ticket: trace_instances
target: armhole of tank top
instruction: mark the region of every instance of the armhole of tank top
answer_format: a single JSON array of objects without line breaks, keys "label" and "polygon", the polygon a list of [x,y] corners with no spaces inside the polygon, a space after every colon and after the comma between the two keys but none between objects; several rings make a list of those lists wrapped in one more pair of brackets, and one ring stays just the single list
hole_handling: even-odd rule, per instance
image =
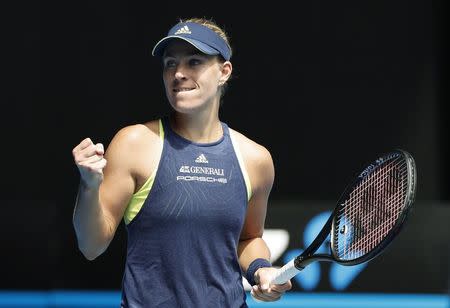
[{"label": "armhole of tank top", "polygon": [[230,131],[229,135],[232,142],[235,153],[238,160],[243,177],[245,182],[247,193],[247,201],[251,200],[252,195],[252,191],[250,179],[248,175],[240,149],[237,141],[233,135],[234,134]]},{"label": "armhole of tank top", "polygon": [[[124,221],[127,226],[133,219],[134,219],[141,209],[143,205],[149,194],[154,182],[156,174],[158,168],[155,168],[153,172],[139,190],[135,193],[133,195],[125,211],[124,216]],[[164,130],[161,119],[159,119],[159,132],[161,144],[161,152],[162,154],[162,149],[164,145]]]}]

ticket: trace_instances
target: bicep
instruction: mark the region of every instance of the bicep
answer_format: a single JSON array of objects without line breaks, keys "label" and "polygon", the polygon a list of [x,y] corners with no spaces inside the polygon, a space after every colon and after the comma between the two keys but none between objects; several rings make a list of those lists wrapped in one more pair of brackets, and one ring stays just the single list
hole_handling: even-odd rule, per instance
[{"label": "bicep", "polygon": [[241,239],[248,239],[254,237],[261,237],[263,233],[267,210],[268,199],[273,185],[274,177],[274,169],[272,159],[267,150],[264,150],[260,156],[252,165],[250,163],[249,174],[253,189],[253,194],[249,202],[246,217],[241,235]]},{"label": "bicep", "polygon": [[104,170],[104,178],[100,188],[99,200],[104,214],[114,229],[119,225],[128,204],[128,203],[134,192],[135,186],[135,181],[131,172],[130,161],[131,157],[120,143],[120,141],[112,141],[105,154],[107,164]]},{"label": "bicep", "polygon": [[241,240],[245,240],[257,237],[261,237],[263,233],[267,209],[267,201],[264,197],[257,194],[253,194],[252,198],[249,202],[247,211],[243,227],[241,234]]},{"label": "bicep", "polygon": [[243,228],[240,235],[240,241],[238,247],[238,254],[241,266],[245,272],[250,264],[255,258],[261,258],[270,259],[270,250],[262,238],[264,230],[265,221],[267,209],[268,191],[258,190],[253,195],[249,202],[246,216]]}]

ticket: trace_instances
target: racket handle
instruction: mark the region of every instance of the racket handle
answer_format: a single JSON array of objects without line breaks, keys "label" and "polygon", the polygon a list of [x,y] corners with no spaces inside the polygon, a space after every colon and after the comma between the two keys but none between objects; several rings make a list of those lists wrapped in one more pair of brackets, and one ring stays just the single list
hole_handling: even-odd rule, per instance
[{"label": "racket handle", "polygon": [[295,258],[289,262],[282,267],[278,269],[278,271],[275,275],[271,282],[271,284],[283,284],[300,272],[301,271],[297,269],[294,264]]}]

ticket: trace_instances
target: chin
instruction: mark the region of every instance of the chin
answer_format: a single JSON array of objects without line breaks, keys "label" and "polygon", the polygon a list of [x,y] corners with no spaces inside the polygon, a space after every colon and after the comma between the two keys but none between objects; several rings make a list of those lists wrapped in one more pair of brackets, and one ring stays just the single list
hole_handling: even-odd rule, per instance
[{"label": "chin", "polygon": [[171,106],[176,112],[186,114],[192,114],[196,113],[200,108],[201,110],[201,105],[195,104],[189,103],[191,104],[182,103],[184,104],[178,103],[171,103]]},{"label": "chin", "polygon": [[201,101],[201,100],[189,98],[185,97],[186,98],[178,97],[169,97],[169,102],[172,108],[176,111],[180,113],[194,113],[200,109],[204,106],[204,102]]}]

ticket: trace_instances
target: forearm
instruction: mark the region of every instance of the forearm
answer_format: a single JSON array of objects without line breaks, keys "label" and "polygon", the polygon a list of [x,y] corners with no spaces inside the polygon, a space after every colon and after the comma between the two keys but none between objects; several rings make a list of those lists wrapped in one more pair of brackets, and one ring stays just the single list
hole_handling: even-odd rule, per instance
[{"label": "forearm", "polygon": [[256,237],[251,239],[241,240],[238,245],[238,252],[239,262],[243,271],[246,272],[250,264],[256,259],[261,258],[270,261],[270,251],[267,245],[264,240],[260,237]]},{"label": "forearm", "polygon": [[73,223],[78,242],[78,246],[80,250],[87,259],[92,260],[105,251],[109,244],[114,231],[109,227],[99,201],[99,187],[92,188],[88,188],[81,183],[79,189],[73,216]]}]

